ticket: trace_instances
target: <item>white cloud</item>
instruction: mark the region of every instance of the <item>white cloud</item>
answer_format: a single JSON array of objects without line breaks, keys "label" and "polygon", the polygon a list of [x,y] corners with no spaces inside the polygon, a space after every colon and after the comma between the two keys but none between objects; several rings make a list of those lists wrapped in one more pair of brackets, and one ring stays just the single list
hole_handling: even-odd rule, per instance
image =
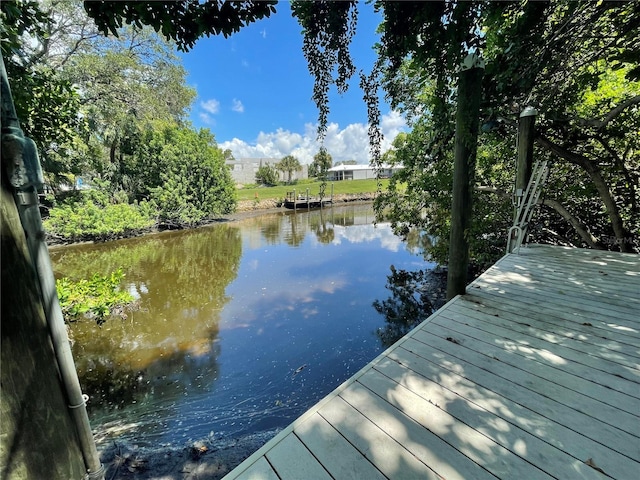
[{"label": "white cloud", "polygon": [[[278,159],[290,154],[295,156],[304,164],[312,163],[314,155],[318,153],[320,145],[316,140],[316,125],[307,123],[303,134],[281,129],[267,133],[261,132],[253,144],[237,138],[221,143],[220,148],[232,150],[234,158],[274,158]],[[368,126],[361,123],[351,124],[342,129],[335,123],[330,123],[328,127],[324,142],[324,146],[331,155],[334,162],[349,160],[355,160],[359,163],[366,164],[370,162],[368,131]],[[381,128],[384,138],[382,145],[382,152],[388,150],[398,133],[405,129],[406,123],[399,113],[391,112],[381,117]]]},{"label": "white cloud", "polygon": [[234,98],[232,102],[233,103],[232,108],[233,111],[240,113],[244,112],[244,106],[241,101]]},{"label": "white cloud", "polygon": [[393,233],[389,223],[379,223],[375,225],[370,224],[366,225],[355,225],[347,228],[340,225],[334,225],[334,232],[335,236],[332,242],[334,244],[340,244],[343,240],[353,244],[356,243],[370,243],[378,240],[382,248],[394,252],[398,251],[403,244],[400,238]]},{"label": "white cloud", "polygon": [[260,33],[263,39],[267,37],[267,33],[266,29],[264,29],[260,31]]},{"label": "white cloud", "polygon": [[210,99],[205,101],[200,102],[200,107],[211,114],[215,114],[218,113],[220,107],[220,103],[218,100],[214,99]]},{"label": "white cloud", "polygon": [[207,113],[201,112],[199,115],[200,120],[204,123],[210,126],[215,125],[215,120]]}]

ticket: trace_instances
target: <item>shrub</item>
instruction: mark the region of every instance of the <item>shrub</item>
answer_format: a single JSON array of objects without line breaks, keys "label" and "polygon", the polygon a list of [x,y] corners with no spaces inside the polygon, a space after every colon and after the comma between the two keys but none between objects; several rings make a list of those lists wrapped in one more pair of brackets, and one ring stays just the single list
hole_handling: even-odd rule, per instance
[{"label": "shrub", "polygon": [[121,268],[107,276],[93,275],[90,280],[83,279],[78,281],[74,281],[67,278],[63,278],[56,281],[56,288],[63,315],[66,322],[75,321],[82,317],[93,318],[100,325],[118,309],[123,309],[134,302],[134,297],[127,291],[119,290],[124,274]]},{"label": "shrub", "polygon": [[268,164],[265,165],[260,165],[255,175],[256,182],[259,184],[271,186],[278,184],[278,172],[276,168]]},{"label": "shrub", "polygon": [[125,236],[138,231],[148,229],[155,224],[155,212],[153,206],[144,201],[139,204],[104,204],[96,202],[92,199],[84,199],[63,204],[50,210],[49,218],[44,221],[45,229],[50,233],[69,241],[76,241],[90,238],[94,239],[105,240]]}]

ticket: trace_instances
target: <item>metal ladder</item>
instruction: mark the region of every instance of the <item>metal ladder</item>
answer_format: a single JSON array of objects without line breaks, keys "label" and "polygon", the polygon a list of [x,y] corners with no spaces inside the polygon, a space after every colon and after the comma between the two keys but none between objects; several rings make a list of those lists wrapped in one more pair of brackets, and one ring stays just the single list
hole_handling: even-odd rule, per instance
[{"label": "metal ladder", "polygon": [[519,201],[517,207],[514,217],[514,224],[508,231],[507,253],[519,252],[520,247],[525,239],[530,221],[533,214],[534,208],[538,201],[543,187],[549,175],[549,166],[547,160],[535,162],[532,170],[532,174],[526,189],[523,195],[518,197]]}]

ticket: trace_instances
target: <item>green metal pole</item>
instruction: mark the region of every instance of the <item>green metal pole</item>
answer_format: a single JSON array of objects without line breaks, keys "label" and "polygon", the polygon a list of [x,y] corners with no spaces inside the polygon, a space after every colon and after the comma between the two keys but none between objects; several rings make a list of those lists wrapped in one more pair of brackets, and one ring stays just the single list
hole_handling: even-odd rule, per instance
[{"label": "green metal pole", "polygon": [[7,176],[13,190],[14,198],[27,241],[28,248],[37,276],[45,314],[62,382],[64,386],[71,415],[74,421],[87,472],[87,477],[91,479],[104,480],[104,468],[100,462],[86,408],[86,399],[81,390],[62,313],[58,300],[52,266],[45,241],[45,235],[38,205],[37,187],[41,187],[43,183],[42,173],[35,143],[23,135],[14,106],[4,62],[0,56],[2,120],[2,174]]}]

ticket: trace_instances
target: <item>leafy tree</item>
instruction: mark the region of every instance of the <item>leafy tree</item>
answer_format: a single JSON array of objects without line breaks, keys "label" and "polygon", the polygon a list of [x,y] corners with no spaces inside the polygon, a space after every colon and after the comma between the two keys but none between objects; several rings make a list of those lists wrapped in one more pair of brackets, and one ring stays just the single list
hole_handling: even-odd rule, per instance
[{"label": "leafy tree", "polygon": [[144,131],[142,146],[133,156],[136,162],[144,166],[147,173],[143,183],[151,201],[157,206],[160,220],[169,226],[192,226],[214,216],[229,213],[235,209],[235,187],[228,167],[224,161],[224,152],[216,145],[214,137],[206,128],[198,131],[173,123],[158,123]]},{"label": "leafy tree", "polygon": [[[610,235],[626,251],[638,243],[632,214],[621,209],[621,205],[637,203],[637,192],[615,187],[621,177],[633,180],[635,167],[620,169],[608,168],[613,163],[620,165],[628,150],[612,151],[614,131],[636,131],[625,127],[613,129],[614,121],[626,121],[640,101],[635,94],[629,94],[596,117],[579,118],[570,110],[606,74],[603,65],[626,70],[626,80],[633,80],[640,74],[637,20],[640,6],[637,2],[592,2],[586,1],[550,2],[375,2],[375,8],[383,13],[382,40],[379,46],[379,60],[371,76],[360,75],[370,113],[370,134],[375,162],[380,162],[377,96],[378,87],[383,86],[394,107],[403,109],[412,122],[422,122],[424,153],[415,164],[415,171],[435,170],[445,174],[452,150],[454,97],[456,73],[461,60],[471,51],[481,52],[487,61],[482,108],[483,119],[490,121],[511,120],[527,104],[533,104],[540,110],[538,144],[554,163],[580,169],[592,192],[596,192],[600,207],[588,194],[579,203],[585,207],[603,209],[606,213]],[[321,137],[327,124],[329,88],[333,85],[343,92],[355,70],[348,48],[356,25],[357,1],[346,2],[293,2],[292,9],[303,28],[303,50],[315,81],[313,97],[319,109],[319,133]],[[448,189],[445,176],[433,183],[433,192],[426,191],[418,184],[407,186],[406,194],[388,200],[417,203],[431,193],[436,197]],[[154,24],[174,35],[179,31],[171,26],[165,17],[129,12],[118,17]],[[586,126],[593,132],[588,136],[607,153],[607,159],[587,155],[589,142],[579,142]],[[560,204],[556,211],[565,211],[573,226],[579,225],[578,208],[573,213]],[[205,28],[202,33],[216,32],[215,28]],[[418,215],[408,222],[420,223]],[[195,12],[196,20],[204,19]]]},{"label": "leafy tree", "polygon": [[277,184],[278,180],[278,171],[275,167],[268,164],[268,163],[264,165],[261,163],[256,173],[255,178],[257,183],[270,186]]},{"label": "leafy tree", "polygon": [[196,92],[186,85],[186,73],[169,45],[153,33],[130,28],[120,33],[120,39],[105,39],[98,42],[90,53],[73,56],[68,63],[66,74],[82,87],[84,104],[83,113],[90,127],[91,134],[86,140],[96,154],[91,167],[97,176],[111,182],[113,190],[124,189],[133,199],[139,187],[135,169],[132,163],[131,156],[140,140],[145,124],[158,119],[171,119],[178,122],[183,121]]},{"label": "leafy tree", "polygon": [[89,15],[93,17],[103,33],[111,33],[117,36],[124,22],[138,26],[150,25],[177,44],[181,50],[189,50],[201,36],[223,34],[226,38],[241,28],[257,20],[268,17],[275,12],[275,0],[246,0],[242,2],[200,2],[196,0],[179,0],[171,3],[163,2],[142,3],[107,0],[108,1],[85,1],[84,5]]},{"label": "leafy tree", "polygon": [[314,177],[323,178],[326,176],[326,172],[332,167],[333,163],[331,155],[327,151],[323,146],[318,153],[314,157],[313,162],[309,165],[308,169],[308,173],[309,177]]},{"label": "leafy tree", "polygon": [[292,179],[292,175],[294,171],[302,171],[302,166],[299,161],[295,156],[291,155],[287,155],[280,160],[275,166],[277,170],[287,174],[288,183],[291,183]]},{"label": "leafy tree", "polygon": [[50,12],[44,11],[40,2],[30,1],[19,1],[15,2],[0,2],[0,21],[1,51],[10,83],[16,111],[25,135],[33,139],[36,143],[44,169],[49,174],[49,178],[54,184],[61,180],[66,172],[79,173],[78,169],[70,162],[66,152],[74,143],[77,130],[81,125],[78,116],[80,108],[80,99],[71,82],[57,74],[55,65],[48,65],[40,61],[44,54],[42,44],[46,46],[55,22]]}]

